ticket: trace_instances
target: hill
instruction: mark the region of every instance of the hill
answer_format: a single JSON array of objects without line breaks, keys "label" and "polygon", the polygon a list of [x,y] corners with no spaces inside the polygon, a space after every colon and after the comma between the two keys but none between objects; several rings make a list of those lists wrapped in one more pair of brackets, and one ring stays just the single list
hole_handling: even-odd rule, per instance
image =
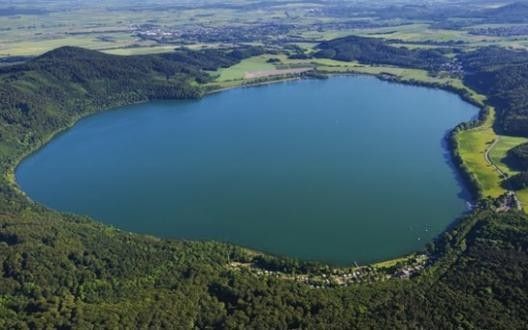
[{"label": "hill", "polygon": [[347,37],[335,39],[321,43],[316,47],[320,50],[315,53],[315,57],[327,58],[344,61],[358,61],[365,64],[384,64],[405,67],[418,68],[435,71],[448,61],[440,51],[436,50],[412,50],[402,47],[396,47],[389,45],[384,41],[380,39],[360,37],[358,36],[347,36]]},{"label": "hill", "polygon": [[526,96],[528,91],[528,52],[523,50],[513,50],[497,47],[486,47],[467,53],[463,53],[458,57],[464,68],[464,74],[463,79],[465,84],[480,93],[488,96],[489,103],[497,109],[497,120],[494,128],[502,134],[518,136],[528,136],[528,100]]},{"label": "hill", "polygon": [[483,12],[483,16],[485,17],[488,22],[497,22],[510,23],[520,23],[528,21],[528,2],[515,2],[496,8],[487,10]]}]

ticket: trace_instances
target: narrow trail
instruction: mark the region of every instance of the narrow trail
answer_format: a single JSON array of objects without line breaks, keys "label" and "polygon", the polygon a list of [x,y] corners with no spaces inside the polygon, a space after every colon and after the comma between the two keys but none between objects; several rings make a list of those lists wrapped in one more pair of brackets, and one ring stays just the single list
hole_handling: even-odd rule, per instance
[{"label": "narrow trail", "polygon": [[486,162],[494,168],[499,174],[502,177],[506,176],[506,173],[505,173],[491,160],[490,155],[491,150],[495,147],[498,142],[499,142],[500,138],[501,137],[497,136],[496,137],[491,145],[486,149],[485,154],[485,158]]}]

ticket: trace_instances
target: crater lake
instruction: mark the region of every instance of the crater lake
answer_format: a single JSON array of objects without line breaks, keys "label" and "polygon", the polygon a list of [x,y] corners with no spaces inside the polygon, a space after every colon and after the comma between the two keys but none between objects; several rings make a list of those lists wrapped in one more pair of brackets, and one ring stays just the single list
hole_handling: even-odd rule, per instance
[{"label": "crater lake", "polygon": [[365,76],[339,76],[324,80],[306,80],[230,90],[189,101],[158,101],[124,107],[85,118],[22,162],[16,170],[17,182],[30,198],[54,209],[86,215],[124,230],[177,239],[224,241],[275,254],[338,264],[364,263],[400,256],[422,248],[465,211],[468,195],[451,163],[445,140],[446,134],[456,125],[477,115],[478,109],[453,94],[442,90],[392,83]]}]

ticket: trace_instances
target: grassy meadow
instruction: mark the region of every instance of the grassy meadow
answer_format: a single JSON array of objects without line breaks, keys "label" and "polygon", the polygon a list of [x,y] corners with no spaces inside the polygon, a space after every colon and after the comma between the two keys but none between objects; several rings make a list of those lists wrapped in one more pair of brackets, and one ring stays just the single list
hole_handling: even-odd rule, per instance
[{"label": "grassy meadow", "polygon": [[495,111],[491,110],[485,123],[479,127],[459,132],[457,137],[460,155],[465,165],[470,172],[476,178],[480,185],[483,196],[497,197],[506,192],[501,185],[501,178],[495,167],[486,161],[486,153],[497,137],[492,127],[495,116]]},{"label": "grassy meadow", "polygon": [[[502,185],[503,175],[499,171],[508,176],[514,175],[518,173],[507,166],[503,161],[508,151],[515,146],[528,142],[527,138],[497,135],[493,129],[493,123],[495,119],[495,114],[492,109],[485,123],[479,127],[459,132],[457,137],[459,148],[459,152],[466,166],[478,181],[481,187],[483,196],[498,197],[506,192]],[[528,189],[525,189],[516,193],[525,211],[528,211]],[[490,163],[486,158],[486,153],[488,153]]]},{"label": "grassy meadow", "polygon": [[267,55],[263,55],[254,57],[244,60],[238,64],[228,68],[223,68],[216,71],[212,73],[212,74],[217,76],[216,81],[222,83],[222,82],[237,81],[244,80],[246,73],[251,72],[273,70],[276,68],[274,64],[266,62],[267,60],[274,56]]}]

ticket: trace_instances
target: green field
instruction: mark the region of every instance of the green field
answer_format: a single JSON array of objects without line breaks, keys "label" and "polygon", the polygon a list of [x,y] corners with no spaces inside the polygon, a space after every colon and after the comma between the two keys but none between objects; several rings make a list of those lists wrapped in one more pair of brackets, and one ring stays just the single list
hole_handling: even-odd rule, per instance
[{"label": "green field", "polygon": [[263,56],[258,56],[247,59],[229,68],[224,68],[212,73],[213,75],[217,75],[216,81],[221,83],[225,82],[243,80],[246,73],[250,72],[271,70],[275,69],[275,65],[271,63],[267,63],[267,60],[274,56],[266,55],[261,55]]},{"label": "green field", "polygon": [[[465,165],[477,180],[484,196],[498,197],[506,192],[502,185],[503,175],[499,170],[508,176],[518,173],[508,167],[503,161],[508,151],[515,146],[528,142],[527,138],[497,135],[492,127],[495,117],[494,111],[490,109],[490,113],[485,123],[479,127],[459,132],[457,136],[460,155]],[[526,212],[528,209],[528,188],[517,193],[518,197]],[[486,158],[486,152],[488,152],[491,165]]]},{"label": "green field", "polygon": [[[311,67],[315,67],[322,72],[331,74],[352,73],[374,75],[389,74],[404,82],[415,82],[448,86],[460,90],[465,90],[476,102],[481,103],[484,101],[484,97],[467,88],[460,79],[451,77],[446,75],[442,76],[431,76],[426,70],[403,68],[391,66],[373,65],[362,64],[356,61],[348,62],[322,58],[302,60],[296,59],[289,59],[284,55],[263,55],[247,59],[236,65],[229,68],[225,68],[211,73],[217,76],[215,82],[221,83],[243,81],[246,73],[250,72],[272,70],[278,68]],[[276,58],[281,61],[276,64],[266,63],[269,58]]]},{"label": "green field", "polygon": [[492,128],[494,120],[495,114],[492,109],[486,121],[482,126],[472,129],[462,131],[457,134],[457,137],[460,155],[465,165],[469,171],[477,180],[480,185],[482,195],[486,196],[497,197],[506,192],[501,186],[501,179],[499,174],[493,165],[489,164],[486,160],[486,153],[497,137]]},{"label": "green field", "polygon": [[346,62],[327,59],[319,59],[312,61],[320,71],[331,73],[354,73],[374,75],[379,75],[386,74],[394,76],[400,81],[414,83],[412,82],[446,86],[463,91],[468,94],[471,99],[480,104],[483,104],[485,98],[477,93],[466,87],[460,79],[446,75],[432,76],[426,70],[405,68],[391,66],[362,64],[358,62]]},{"label": "green field", "polygon": [[165,53],[173,51],[175,47],[171,45],[165,45],[161,46],[156,46],[134,47],[129,47],[119,48],[104,50],[103,52],[110,54],[127,56],[134,55],[145,55],[150,54]]}]

